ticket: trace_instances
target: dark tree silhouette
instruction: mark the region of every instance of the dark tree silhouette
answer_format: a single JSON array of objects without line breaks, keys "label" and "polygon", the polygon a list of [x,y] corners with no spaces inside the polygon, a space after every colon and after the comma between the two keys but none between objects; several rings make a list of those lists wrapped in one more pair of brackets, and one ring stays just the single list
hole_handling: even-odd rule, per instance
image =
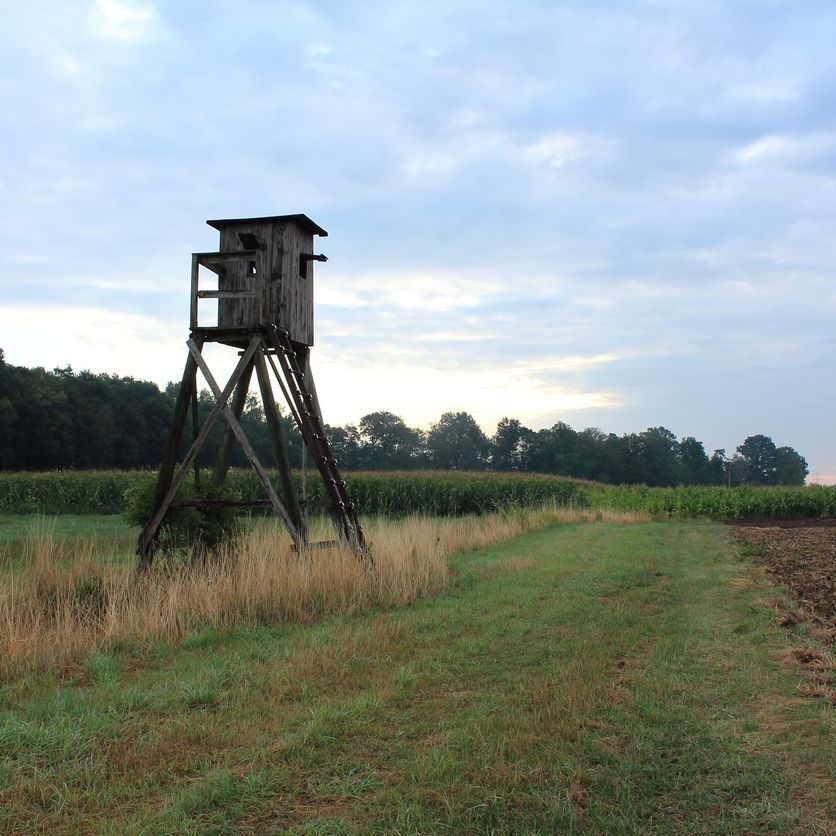
[{"label": "dark tree silhouette", "polygon": [[485,466],[489,458],[490,442],[471,415],[465,412],[446,412],[440,417],[439,421],[431,426],[427,436],[427,448],[430,462],[433,467],[444,469],[478,470]]},{"label": "dark tree silhouette", "polygon": [[362,466],[368,469],[407,469],[415,467],[421,460],[423,433],[407,426],[401,417],[385,411],[379,411],[364,416],[359,423],[359,430],[362,455]]},{"label": "dark tree silhouette", "polygon": [[736,450],[742,459],[743,469],[742,479],[746,484],[761,485],[772,485],[777,483],[778,473],[775,444],[770,437],[763,435],[748,436]]},{"label": "dark tree silhouette", "polygon": [[[326,427],[338,460],[344,470],[426,468],[541,472],[614,483],[644,483],[650,485],[707,484],[803,484],[809,468],[804,458],[791,447],[777,447],[767,435],[748,436],[730,461],[721,449],[708,458],[701,442],[691,436],[678,441],[673,433],[662,426],[620,436],[593,428],[577,431],[563,421],[536,432],[510,416],[501,419],[491,440],[467,412],[445,412],[428,432],[409,427],[402,418],[390,412],[380,411],[363,416],[358,426]],[[48,371],[8,365],[0,348],[0,469],[111,468],[157,468],[171,421],[178,386],[170,382],[162,392],[155,384],[126,377],[73,371],[70,367]],[[273,451],[263,409],[256,395],[249,395],[240,421],[262,462],[273,466]],[[301,466],[302,439],[287,414],[280,419],[288,439],[291,466]],[[223,422],[218,422],[200,456],[201,465],[213,466],[224,435]],[[215,402],[210,392],[199,394],[199,420],[202,424]],[[236,444],[232,465],[245,466],[246,460]],[[190,431],[182,438],[181,455],[191,446]]]},{"label": "dark tree silhouette", "polygon": [[497,426],[496,432],[491,440],[490,462],[492,470],[505,471],[517,471],[525,469],[534,434],[531,430],[522,426],[519,420],[505,417],[501,419]]}]

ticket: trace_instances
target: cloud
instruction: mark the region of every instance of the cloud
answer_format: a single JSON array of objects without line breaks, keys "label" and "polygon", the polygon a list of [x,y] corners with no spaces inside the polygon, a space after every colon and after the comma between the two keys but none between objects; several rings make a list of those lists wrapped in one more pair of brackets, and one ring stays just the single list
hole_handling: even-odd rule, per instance
[{"label": "cloud", "polygon": [[552,133],[531,144],[524,146],[522,150],[524,158],[532,164],[552,170],[556,170],[594,155],[596,146],[600,147],[600,143],[573,133],[561,132]]},{"label": "cloud", "polygon": [[[113,278],[104,276],[66,276],[62,278],[61,286],[74,290],[113,291],[148,296],[163,296],[170,297],[172,293],[172,288],[166,284],[148,281],[146,276],[137,274],[132,276],[123,274]],[[54,285],[54,281],[39,279],[31,283],[47,288]],[[40,264],[39,259],[30,263]]]},{"label": "cloud", "polygon": [[[478,307],[502,292],[504,285],[497,279],[478,279],[441,270],[431,274],[407,272],[395,270],[383,274],[371,271],[363,275],[338,274],[317,285],[317,302],[329,306],[350,308],[371,307],[381,311],[388,309],[419,312],[425,311],[449,313]],[[367,320],[369,314],[362,314]]]},{"label": "cloud", "polygon": [[524,367],[533,372],[574,371],[586,369],[608,363],[612,363],[620,359],[617,353],[607,353],[590,356],[575,356],[555,357],[547,359],[527,362]]},{"label": "cloud", "polygon": [[330,45],[319,43],[308,45],[307,51],[308,55],[315,58],[331,55],[332,49]]},{"label": "cloud", "polygon": [[50,69],[54,77],[62,82],[77,85],[93,84],[97,81],[94,67],[89,58],[70,51],[55,39],[50,39],[51,43],[43,50],[42,54],[46,64]]},{"label": "cloud", "polygon": [[[154,317],[90,307],[27,305],[0,309],[0,330],[7,361],[15,365],[40,366],[48,369],[61,368],[69,364],[77,371],[85,370],[154,380],[161,385],[181,374],[185,356],[185,331]],[[61,338],[52,340],[30,340],[33,332],[50,334]]]},{"label": "cloud", "polygon": [[[662,16],[654,4],[535,3],[495,5],[398,3],[375,9],[354,0],[338,4],[203,4],[81,0],[80,4],[16,4],[4,16],[0,105],[17,116],[5,126],[0,269],[5,297],[0,340],[13,362],[95,364],[164,380],[180,375],[186,324],[189,252],[214,249],[218,236],[203,227],[204,218],[305,212],[329,229],[327,272],[317,273],[317,364],[346,363],[333,378],[339,409],[351,420],[373,409],[381,392],[394,412],[421,407],[430,421],[442,410],[471,402],[489,424],[500,407],[524,421],[551,420],[564,402],[578,421],[605,422],[615,431],[677,421],[710,446],[734,447],[746,434],[774,428],[776,441],[794,444],[818,469],[833,474],[833,333],[836,202],[835,13],[832,5],[814,0],[799,10],[773,2],[765,15],[751,4],[681,4]],[[21,322],[45,308],[50,301],[48,321],[62,342],[45,347]]]},{"label": "cloud", "polygon": [[339,287],[335,287],[330,283],[323,283],[316,291],[316,302],[317,306],[333,307],[338,308],[343,310],[348,309],[368,307],[371,303],[355,291]]},{"label": "cloud", "polygon": [[426,427],[447,410],[470,412],[487,432],[491,432],[501,417],[524,415],[534,424],[556,413],[564,414],[585,409],[611,410],[623,401],[615,392],[576,389],[557,385],[521,364],[507,368],[487,367],[466,369],[417,365],[404,358],[395,363],[390,356],[385,364],[369,364],[358,367],[334,356],[320,354],[313,359],[317,385],[326,420],[333,425],[355,422],[363,415],[378,409],[386,409],[402,416],[410,425]]},{"label": "cloud", "polygon": [[790,160],[803,159],[822,152],[833,149],[836,144],[836,134],[818,132],[812,134],[802,135],[775,134],[764,136],[749,144],[737,150],[734,154],[735,159],[743,164],[773,160]]},{"label": "cloud", "polygon": [[152,30],[153,25],[157,19],[157,12],[152,4],[138,0],[96,0],[89,13],[88,20],[93,33],[104,40],[112,41],[124,44],[131,44],[143,40]]},{"label": "cloud", "polygon": [[429,175],[435,175],[445,173],[451,170],[455,164],[455,160],[452,155],[438,152],[416,150],[409,153],[403,161],[403,169],[408,178],[417,180],[425,178]]},{"label": "cloud", "polygon": [[803,85],[800,79],[777,76],[767,80],[757,79],[748,79],[730,84],[727,91],[731,98],[762,103],[783,105],[797,101],[802,97]]},{"label": "cloud", "polygon": [[450,117],[449,122],[449,126],[451,130],[459,132],[471,129],[481,124],[484,120],[484,114],[476,110],[465,107],[454,112]]}]

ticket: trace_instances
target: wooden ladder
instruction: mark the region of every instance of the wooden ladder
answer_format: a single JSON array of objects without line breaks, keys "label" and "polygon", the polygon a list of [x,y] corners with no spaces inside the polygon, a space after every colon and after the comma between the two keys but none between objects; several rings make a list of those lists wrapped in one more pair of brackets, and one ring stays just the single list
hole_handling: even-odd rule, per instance
[{"label": "wooden ladder", "polygon": [[[339,537],[369,563],[373,563],[354,505],[350,499],[328,439],[314,394],[307,385],[305,372],[301,367],[289,335],[275,326],[269,326],[266,335],[268,346],[273,349],[288,386],[288,396],[298,425],[306,445],[310,451],[324,484],[329,506],[329,512]],[[310,543],[309,547],[329,547],[331,543]]]}]

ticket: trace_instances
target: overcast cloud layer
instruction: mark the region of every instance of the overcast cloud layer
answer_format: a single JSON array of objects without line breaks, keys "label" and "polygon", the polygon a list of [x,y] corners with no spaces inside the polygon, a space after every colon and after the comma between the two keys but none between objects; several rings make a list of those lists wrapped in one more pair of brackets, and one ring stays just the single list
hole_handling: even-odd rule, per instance
[{"label": "overcast cloud layer", "polygon": [[747,434],[763,432],[807,456],[813,477],[836,480],[834,365],[836,162],[836,16],[832,2],[481,2],[419,3],[99,2],[6,4],[0,40],[0,103],[3,112],[0,244],[0,342],[11,364],[81,367],[165,381],[179,377],[185,357],[189,253],[218,246],[205,218],[304,212],[330,231],[319,247],[331,259],[317,271],[317,341],[313,361],[327,421],[340,424],[384,408],[425,426],[446,409],[470,410],[489,433],[504,414],[537,428],[560,421],[622,433],[660,424],[730,452]]}]

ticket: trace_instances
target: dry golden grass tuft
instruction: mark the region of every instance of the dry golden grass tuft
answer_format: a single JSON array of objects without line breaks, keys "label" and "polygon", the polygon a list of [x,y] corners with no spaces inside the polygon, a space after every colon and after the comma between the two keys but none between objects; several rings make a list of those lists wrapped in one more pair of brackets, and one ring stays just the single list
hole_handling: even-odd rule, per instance
[{"label": "dry golden grass tuft", "polygon": [[[49,526],[41,523],[30,531],[21,567],[0,581],[0,673],[7,676],[26,669],[62,666],[119,640],[175,640],[199,629],[284,621],[306,622],[328,614],[359,612],[372,606],[399,606],[438,592],[449,582],[448,556],[452,553],[490,545],[549,524],[598,521],[615,522],[644,522],[649,515],[548,508],[508,512],[484,517],[372,519],[365,526],[376,566],[371,570],[351,552],[340,550],[314,551],[303,557],[292,551],[282,530],[268,522],[255,525],[234,545],[198,565],[186,560],[175,566],[158,559],[151,571],[139,576],[130,565],[116,561],[103,540],[93,537],[68,543],[57,539]],[[313,536],[330,536],[324,529]]]}]

